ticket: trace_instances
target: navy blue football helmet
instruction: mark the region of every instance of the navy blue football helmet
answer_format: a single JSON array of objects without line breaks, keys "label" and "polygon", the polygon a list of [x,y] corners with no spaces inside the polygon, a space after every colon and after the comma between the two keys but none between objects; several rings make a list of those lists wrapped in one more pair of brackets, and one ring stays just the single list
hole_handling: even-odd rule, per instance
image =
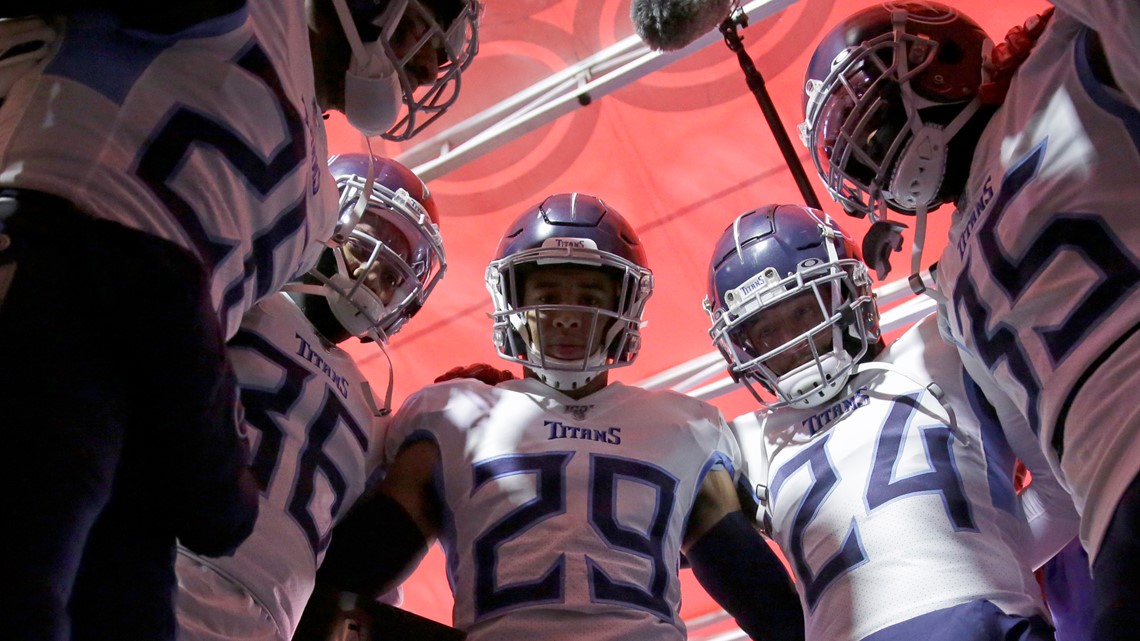
[{"label": "navy blue football helmet", "polygon": [[[703,304],[711,319],[710,336],[728,363],[732,379],[744,382],[760,402],[769,407],[783,406],[812,407],[826,402],[841,391],[856,364],[867,355],[869,347],[879,340],[878,312],[872,295],[872,281],[853,241],[823,212],[799,205],[767,205],[740,215],[724,232],[716,244],[709,268],[708,294]],[[768,396],[753,386],[758,383]]]},{"label": "navy blue football helmet", "polygon": [[[575,389],[584,385],[602,371],[631,364],[640,349],[640,331],[644,306],[653,289],[653,276],[648,268],[645,252],[635,231],[621,215],[596,197],[578,193],[565,193],[550,196],[515,219],[507,229],[486,272],[486,284],[494,305],[493,340],[501,358],[527,366],[549,385],[557,389]],[[617,309],[607,309],[574,305],[522,305],[522,293],[524,280],[533,270],[548,266],[583,266],[601,269],[614,280],[617,297]],[[549,356],[540,331],[536,332],[528,326],[528,317],[561,310],[578,311],[592,318],[592,332],[602,332],[599,350],[579,360],[563,360]],[[592,333],[588,344],[597,344]]]},{"label": "navy blue football helmet", "polygon": [[354,153],[333,156],[328,163],[340,193],[340,219],[330,248],[310,275],[321,283],[320,291],[312,292],[325,297],[336,320],[353,336],[383,341],[398,331],[419,309],[446,271],[446,259],[438,227],[439,217],[434,199],[427,187],[412,171],[394,160],[378,157],[373,158],[371,191],[366,192],[371,160],[367,154]]},{"label": "navy blue football helmet", "polygon": [[850,214],[885,220],[888,209],[907,214],[934,209],[955,196],[943,190],[948,144],[977,111],[988,37],[977,23],[953,8],[933,1],[882,2],[853,14],[825,35],[813,54],[806,73],[803,102],[805,121],[800,127],[800,137],[829,193]]}]

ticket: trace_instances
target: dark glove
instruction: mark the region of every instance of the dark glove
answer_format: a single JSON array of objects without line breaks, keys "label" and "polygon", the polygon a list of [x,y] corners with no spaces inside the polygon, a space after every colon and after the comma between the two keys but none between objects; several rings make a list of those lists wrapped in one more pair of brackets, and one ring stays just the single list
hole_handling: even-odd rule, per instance
[{"label": "dark glove", "polygon": [[435,379],[435,384],[459,378],[468,378],[475,379],[492,386],[499,383],[516,379],[515,375],[507,370],[501,370],[483,362],[470,365],[454,367]]},{"label": "dark glove", "polygon": [[979,89],[979,98],[984,105],[999,105],[1003,103],[1011,81],[1016,71],[1029,55],[1053,14],[1054,8],[1049,7],[1040,14],[1031,16],[1022,25],[1013,27],[1006,35],[1004,41],[996,44],[989,57],[983,64],[985,78]]},{"label": "dark glove", "polygon": [[890,271],[890,253],[901,251],[903,239],[900,232],[908,227],[901,223],[884,220],[874,223],[864,237],[862,244],[862,251],[864,260],[875,272],[878,279],[883,281]]}]

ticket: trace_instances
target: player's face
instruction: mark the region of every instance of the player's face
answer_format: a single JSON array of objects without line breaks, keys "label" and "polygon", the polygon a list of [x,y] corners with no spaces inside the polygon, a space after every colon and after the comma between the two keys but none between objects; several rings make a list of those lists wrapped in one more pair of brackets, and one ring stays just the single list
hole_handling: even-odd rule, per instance
[{"label": "player's face", "polygon": [[[345,36],[331,0],[305,0],[309,18],[309,32],[317,95],[321,109],[344,111],[344,78],[351,56],[351,50]],[[433,42],[415,52],[404,66],[412,82],[418,87],[433,83],[437,75],[442,43]],[[392,35],[390,43],[398,58],[403,59],[410,55],[414,46],[428,29],[427,21],[418,13],[408,10]],[[439,13],[431,1],[424,4],[432,13]]]},{"label": "player's face", "polygon": [[430,30],[430,26],[425,17],[417,13],[409,11],[403,17],[391,39],[390,43],[399,58],[412,57],[403,65],[411,81],[418,87],[432,84],[438,75],[441,56],[446,56],[442,53],[444,43],[437,41],[437,36],[425,46],[415,49],[416,45]]},{"label": "player's face", "polygon": [[[617,302],[617,287],[615,282],[601,270],[585,267],[554,266],[539,268],[528,276],[524,282],[522,306],[547,305],[570,305],[615,311]],[[527,320],[531,336],[541,340],[544,356],[569,361],[583,360],[601,347],[605,333],[613,319],[584,310],[556,309],[529,313]]]},{"label": "player's face", "polygon": [[[364,285],[376,294],[386,306],[390,304],[396,292],[404,283],[404,274],[391,263],[385,252],[380,252],[374,265],[363,274],[374,248],[351,238],[345,245],[344,258],[349,273],[355,280],[364,274]],[[406,262],[410,261],[411,248],[406,237],[391,225],[370,212],[366,212],[355,229],[379,240],[398,255]]]},{"label": "player's face", "polygon": [[[824,315],[813,289],[808,289],[757,313],[755,320],[745,328],[745,337],[753,355],[758,356],[769,352],[789,342],[794,341],[814,327],[824,322]],[[777,375],[783,375],[811,360],[813,356],[806,336],[786,350],[764,362]],[[831,351],[831,331],[823,331],[812,338],[818,352]],[[827,301],[829,292],[825,287],[821,287],[820,292]]]}]

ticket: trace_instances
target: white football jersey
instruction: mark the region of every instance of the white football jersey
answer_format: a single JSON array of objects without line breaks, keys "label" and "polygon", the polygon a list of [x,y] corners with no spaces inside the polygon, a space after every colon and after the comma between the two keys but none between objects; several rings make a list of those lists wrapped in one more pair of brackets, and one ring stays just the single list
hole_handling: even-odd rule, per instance
[{"label": "white football jersey", "polygon": [[[1005,102],[987,126],[976,151],[967,188],[954,215],[948,243],[938,265],[939,287],[947,297],[948,328],[979,384],[999,387],[1018,404],[1056,472],[1067,484],[1082,515],[1081,538],[1093,559],[1122,492],[1140,470],[1140,421],[1133,396],[1140,383],[1140,227],[1135,220],[1140,204],[1140,111],[1125,93],[1100,83],[1093,75],[1088,48],[1094,32],[1064,12],[1061,6],[1016,76]],[[1140,28],[1140,5],[1130,0],[1074,3],[1087,19],[1099,20],[1104,49],[1132,62],[1113,66],[1119,87],[1135,90],[1140,84],[1135,44]]]},{"label": "white football jersey", "polygon": [[441,457],[438,485],[446,506],[440,539],[446,553],[449,581],[455,596],[454,625],[468,633],[470,641],[531,641],[535,639],[650,640],[685,639],[685,627],[679,616],[680,590],[678,568],[681,541],[697,491],[709,471],[719,465],[735,477],[740,453],[717,408],[673,392],[653,392],[615,382],[583,399],[573,400],[532,378],[490,386],[475,381],[459,380],[429,387],[410,397],[394,419],[386,439],[386,458],[392,458],[403,443],[428,438],[438,445]]},{"label": "white football jersey", "polygon": [[[231,557],[180,559],[179,569],[205,565],[216,572],[215,583],[223,586],[210,593],[201,587],[196,594],[178,594],[181,639],[231,639],[226,615],[245,607],[250,597],[270,616],[282,641],[290,640],[315,583],[315,572],[329,542],[331,528],[357,500],[381,460],[383,425],[375,412],[375,400],[362,375],[347,352],[323,342],[287,294],[277,294],[261,302],[247,316],[240,331],[228,346],[241,389],[245,427],[249,432],[253,447],[252,469],[263,486],[259,516],[252,534]],[[244,601],[231,605],[222,603],[228,598]],[[179,555],[194,556],[180,547]]]},{"label": "white football jersey", "polygon": [[[792,566],[807,621],[806,638],[810,641],[854,641],[931,611],[979,599],[989,600],[1009,615],[1044,614],[1039,589],[1024,554],[1030,531],[1013,489],[1014,458],[991,414],[980,402],[980,389],[967,390],[953,347],[941,340],[933,315],[918,323],[875,360],[894,369],[857,372],[831,404],[813,408],[786,408],[743,415],[732,422],[743,453],[747,478],[767,488],[767,501],[774,537]],[[957,418],[952,428],[946,409],[926,386],[936,381]]]},{"label": "white football jersey", "polygon": [[246,309],[316,263],[323,242],[331,236],[337,215],[337,190],[327,169],[327,146],[321,111],[316,102],[304,1],[251,0],[240,10],[168,36],[122,29],[110,14],[81,12],[67,23],[53,53],[37,72],[25,74],[12,87],[0,113],[0,186],[42,190],[68,199],[85,212],[169,240],[192,251],[203,263],[209,276],[213,302],[228,338],[236,332]]}]

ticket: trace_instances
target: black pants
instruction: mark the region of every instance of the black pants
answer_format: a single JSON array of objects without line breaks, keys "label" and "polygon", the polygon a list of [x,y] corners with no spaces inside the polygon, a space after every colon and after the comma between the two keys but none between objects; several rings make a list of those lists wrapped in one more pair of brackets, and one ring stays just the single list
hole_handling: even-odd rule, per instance
[{"label": "black pants", "polygon": [[173,550],[176,537],[193,550],[209,555],[228,554],[249,534],[257,513],[257,489],[244,465],[248,449],[236,427],[236,388],[202,268],[192,255],[172,243],[111,222],[85,216],[65,201],[29,192],[0,192],[0,266],[8,266],[7,290],[0,307],[0,464],[6,499],[5,529],[12,540],[0,563],[7,594],[0,602],[0,639],[48,641],[103,638],[168,639],[173,636]]},{"label": "black pants", "polygon": [[1100,641],[1132,640],[1140,633],[1140,551],[1140,475],[1130,483],[1118,504],[1093,565],[1094,617],[1093,640]]}]

